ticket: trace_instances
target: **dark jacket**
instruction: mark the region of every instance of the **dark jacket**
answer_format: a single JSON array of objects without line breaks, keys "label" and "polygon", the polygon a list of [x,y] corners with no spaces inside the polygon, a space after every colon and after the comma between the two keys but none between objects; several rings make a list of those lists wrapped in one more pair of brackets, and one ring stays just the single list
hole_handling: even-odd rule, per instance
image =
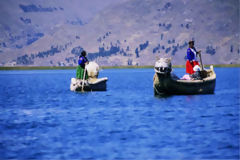
[{"label": "dark jacket", "polygon": [[200,71],[197,71],[190,76],[195,80],[202,80],[201,74]]},{"label": "dark jacket", "polygon": [[80,57],[78,61],[78,64],[83,68],[85,68],[85,63],[89,61],[88,60],[87,57],[81,56]]},{"label": "dark jacket", "polygon": [[[190,61],[196,60],[196,58],[194,53],[189,47],[187,50],[187,59]],[[195,48],[191,48],[196,52],[197,53],[196,49]]]}]

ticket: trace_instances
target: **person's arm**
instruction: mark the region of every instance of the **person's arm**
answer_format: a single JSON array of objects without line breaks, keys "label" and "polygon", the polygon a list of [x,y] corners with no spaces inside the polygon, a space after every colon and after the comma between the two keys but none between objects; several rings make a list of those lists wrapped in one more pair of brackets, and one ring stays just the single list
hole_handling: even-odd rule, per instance
[{"label": "person's arm", "polygon": [[79,59],[78,61],[78,65],[80,65],[81,64],[81,60]]},{"label": "person's arm", "polygon": [[79,57],[78,64],[81,65],[82,65],[83,60],[82,56],[80,59]]},{"label": "person's arm", "polygon": [[201,52],[201,50],[197,51],[195,47],[194,48],[194,49],[196,53],[196,55],[199,55]]},{"label": "person's arm", "polygon": [[198,56],[201,52],[201,50],[197,51],[197,52]]},{"label": "person's arm", "polygon": [[89,62],[86,56],[85,59],[86,60],[85,63],[88,64]]}]

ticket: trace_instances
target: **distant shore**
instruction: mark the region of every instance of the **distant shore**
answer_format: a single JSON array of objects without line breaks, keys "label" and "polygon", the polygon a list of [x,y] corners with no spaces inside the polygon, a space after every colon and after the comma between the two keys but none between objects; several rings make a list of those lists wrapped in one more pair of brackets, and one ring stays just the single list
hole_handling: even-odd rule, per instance
[{"label": "distant shore", "polygon": [[[6,67],[2,66],[1,65],[0,70],[65,70],[76,69],[76,66],[20,66]],[[150,68],[154,68],[154,66],[101,66],[102,69],[133,69]],[[215,67],[240,67],[240,64],[215,64],[217,65],[212,65]],[[174,65],[171,67],[176,68],[185,68],[185,65]],[[210,65],[204,65],[204,67],[209,68]]]}]

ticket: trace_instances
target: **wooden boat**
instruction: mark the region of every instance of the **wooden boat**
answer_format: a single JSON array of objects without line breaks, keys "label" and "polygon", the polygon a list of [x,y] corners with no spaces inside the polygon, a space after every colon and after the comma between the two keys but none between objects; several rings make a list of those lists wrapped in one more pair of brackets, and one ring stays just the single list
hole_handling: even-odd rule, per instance
[{"label": "wooden boat", "polygon": [[82,91],[82,84],[83,86],[83,91],[105,91],[107,90],[107,86],[106,83],[108,79],[108,78],[104,77],[106,78],[92,79],[86,80],[83,82],[84,81],[80,79],[72,78],[71,81],[70,90],[73,91]]},{"label": "wooden boat", "polygon": [[201,71],[203,78],[202,80],[182,80],[180,79],[172,73],[171,72],[171,65],[166,63],[162,65],[158,63],[157,66],[155,63],[155,72],[153,85],[154,89],[154,94],[157,95],[176,95],[174,94],[180,95],[201,94],[213,94],[215,89],[216,77],[216,75],[214,71],[213,66],[210,66],[210,69],[207,69],[203,71]]}]

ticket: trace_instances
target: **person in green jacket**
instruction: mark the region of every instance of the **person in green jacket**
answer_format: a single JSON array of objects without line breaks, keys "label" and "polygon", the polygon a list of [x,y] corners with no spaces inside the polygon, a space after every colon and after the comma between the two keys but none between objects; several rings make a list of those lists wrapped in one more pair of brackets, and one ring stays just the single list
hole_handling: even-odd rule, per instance
[{"label": "person in green jacket", "polygon": [[[85,69],[85,65],[89,63],[89,62],[86,56],[86,51],[82,51],[80,56],[79,57],[77,70],[76,74],[76,78],[79,79],[86,79],[84,80],[88,79],[88,77],[87,70],[86,72]],[[84,75],[84,70],[86,73],[85,74],[85,78]]]}]

